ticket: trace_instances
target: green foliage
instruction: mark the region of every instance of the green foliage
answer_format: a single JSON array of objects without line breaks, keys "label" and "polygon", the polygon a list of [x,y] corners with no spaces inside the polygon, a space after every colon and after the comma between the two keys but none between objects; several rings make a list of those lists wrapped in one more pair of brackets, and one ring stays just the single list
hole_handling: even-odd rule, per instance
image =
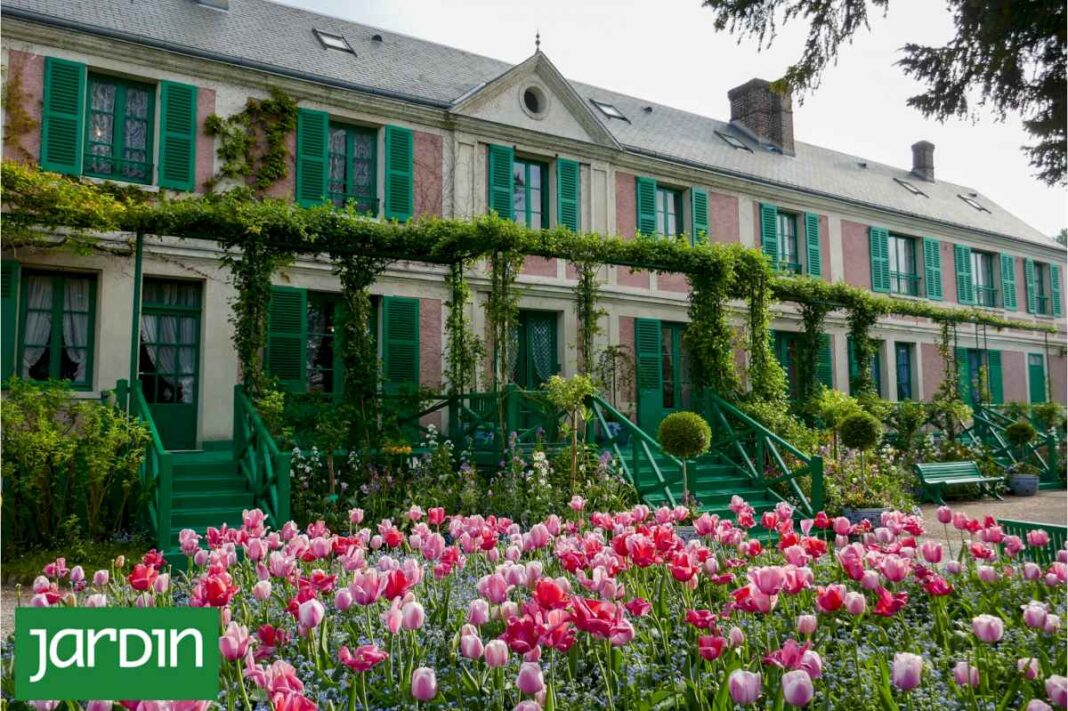
[{"label": "green foliage", "polygon": [[769,273],[750,274],[752,281],[749,286],[748,301],[748,341],[749,359],[748,376],[750,388],[750,398],[754,400],[778,404],[785,409],[787,399],[788,385],[786,373],[772,352],[770,329],[773,318],[771,307],[771,297],[768,290]]},{"label": "green foliage", "polygon": [[576,314],[579,325],[579,372],[583,374],[591,374],[594,369],[595,348],[594,344],[596,336],[602,332],[599,321],[607,313],[597,305],[600,288],[597,272],[601,265],[593,261],[585,260],[573,263],[579,276],[576,291]]},{"label": "green foliage", "polygon": [[665,417],[658,427],[657,438],[665,452],[684,460],[691,460],[699,456],[707,451],[711,442],[711,429],[707,421],[697,413],[689,412],[674,412]]},{"label": "green foliage", "polygon": [[[493,379],[495,387],[500,387],[512,381],[512,364],[516,355],[512,352],[519,313],[518,305],[520,294],[514,285],[524,260],[524,254],[501,249],[493,252],[491,259],[491,289],[486,301],[485,310],[492,334],[493,356]],[[502,411],[501,422],[505,420]]]},{"label": "green foliage", "polygon": [[1031,442],[1035,437],[1037,433],[1033,425],[1026,420],[1019,420],[1005,427],[1005,436],[1008,443],[1015,447],[1021,447]]},{"label": "green foliage", "polygon": [[76,400],[67,384],[60,382],[39,383],[12,378],[2,404],[3,539],[5,551],[15,546],[52,545],[84,534],[97,541],[118,531],[130,530],[133,513],[139,510],[143,493],[139,474],[149,436],[147,429],[118,409],[94,400]]},{"label": "green foliage", "polygon": [[839,459],[825,462],[824,482],[826,493],[826,511],[830,516],[841,514],[845,508],[892,508],[903,511],[910,511],[916,503],[911,493],[916,483],[914,474],[904,463],[901,453],[888,446],[883,446],[871,458],[855,450],[847,452]]},{"label": "green foliage", "polygon": [[931,402],[927,404],[928,417],[946,436],[949,440],[955,440],[958,432],[963,429],[965,422],[971,418],[972,410],[960,397],[960,379],[954,351],[952,345],[955,341],[956,333],[955,325],[944,321],[941,325],[938,349],[943,361],[943,379]]},{"label": "green foliage", "polygon": [[842,420],[839,426],[839,432],[843,446],[851,449],[868,450],[879,444],[882,434],[882,423],[868,412],[860,411],[848,415]]},{"label": "green foliage", "polygon": [[601,351],[595,372],[595,379],[599,389],[607,395],[608,403],[619,410],[621,405],[626,402],[626,410],[622,413],[628,416],[632,414],[635,379],[635,361],[631,347],[625,343],[606,347]]},{"label": "green foliage", "polygon": [[[1042,0],[1030,3],[1006,3],[993,0],[948,0],[947,4],[955,26],[955,35],[942,47],[905,43],[899,63],[905,74],[925,85],[924,91],[908,99],[908,105],[920,110],[925,116],[943,121],[950,118],[976,118],[978,107],[989,106],[1000,120],[1010,113],[1020,113],[1026,131],[1037,141],[1026,149],[1039,178],[1051,185],[1065,180],[1066,126],[1065,100],[1065,4],[1057,0]],[[858,31],[869,29],[869,10],[887,12],[891,0],[704,0],[703,5],[713,10],[715,28],[755,38],[761,48],[770,47],[782,26],[807,25],[807,37],[800,57],[772,87],[783,92],[816,90],[827,67],[838,60],[840,47],[852,43]]]},{"label": "green foliage", "polygon": [[735,335],[729,321],[729,300],[737,269],[748,253],[739,250],[725,251],[712,272],[688,275],[690,287],[689,314],[690,320],[684,333],[684,342],[690,358],[690,372],[693,385],[697,389],[708,387],[728,398],[734,398],[740,393],[741,387],[734,358]]},{"label": "green foliage", "polygon": [[578,374],[567,379],[555,374],[543,385],[548,400],[553,407],[565,413],[565,426],[564,431],[570,438],[571,464],[571,490],[574,491],[577,484],[578,470],[578,453],[580,434],[584,440],[582,423],[589,419],[589,411],[586,405],[587,400],[598,392],[596,386],[589,376]]},{"label": "green foliage", "polygon": [[220,179],[242,180],[261,193],[288,175],[291,158],[287,142],[288,136],[296,129],[297,105],[295,100],[277,87],[271,87],[269,99],[249,98],[241,111],[224,119],[214,114],[206,118],[204,125],[205,134],[219,139],[217,153],[220,160],[220,171],[205,187],[212,190]]},{"label": "green foliage", "polygon": [[923,403],[912,401],[902,401],[894,408],[889,419],[890,426],[896,433],[896,441],[898,449],[902,451],[906,458],[915,461],[915,456],[918,449],[917,438],[927,418],[927,412]]},{"label": "green foliage", "polygon": [[863,408],[857,400],[846,393],[838,390],[823,388],[810,403],[810,409],[815,417],[824,425],[834,431],[838,431],[842,423],[848,416],[861,412]]},{"label": "green foliage", "polygon": [[741,407],[745,412],[776,434],[796,447],[801,451],[810,454],[816,454],[827,438],[822,430],[806,425],[801,419],[793,415],[783,402],[771,402],[751,401],[742,403]]},{"label": "green foliage", "polygon": [[1065,408],[1060,404],[1056,402],[1045,402],[1031,405],[1031,413],[1037,427],[1042,431],[1057,430],[1063,437],[1065,426]]},{"label": "green foliage", "polygon": [[473,391],[477,387],[478,377],[478,367],[485,356],[485,346],[481,339],[476,336],[467,317],[466,311],[471,299],[471,291],[465,276],[465,262],[461,261],[451,265],[446,275],[446,283],[450,290],[450,300],[446,303],[447,311],[445,326],[446,342],[445,355],[448,389],[449,395],[457,395]]}]

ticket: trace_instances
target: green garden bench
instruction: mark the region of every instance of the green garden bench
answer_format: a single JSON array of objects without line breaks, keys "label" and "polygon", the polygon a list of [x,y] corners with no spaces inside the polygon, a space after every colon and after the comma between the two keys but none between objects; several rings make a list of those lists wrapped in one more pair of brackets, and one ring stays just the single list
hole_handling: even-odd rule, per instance
[{"label": "green garden bench", "polygon": [[1003,477],[987,477],[981,474],[976,463],[972,461],[960,461],[956,462],[916,463],[915,469],[920,480],[924,500],[944,504],[943,493],[944,489],[951,486],[966,485],[976,485],[982,493],[986,493],[998,499],[1002,498],[998,489],[1003,482]]},{"label": "green garden bench", "polygon": [[1065,547],[1068,537],[1068,527],[1061,525],[1040,523],[1028,521],[998,519],[997,522],[1005,534],[1018,536],[1027,544],[1026,537],[1028,532],[1041,529],[1049,535],[1049,541],[1044,548],[1035,548],[1027,545],[1020,555],[1025,558],[1044,565],[1048,565],[1056,560],[1057,551]]}]

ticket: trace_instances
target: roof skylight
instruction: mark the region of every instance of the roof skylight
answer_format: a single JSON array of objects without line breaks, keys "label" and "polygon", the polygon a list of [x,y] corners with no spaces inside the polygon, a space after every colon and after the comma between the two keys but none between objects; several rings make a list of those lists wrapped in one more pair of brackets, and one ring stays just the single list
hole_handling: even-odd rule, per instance
[{"label": "roof skylight", "polygon": [[918,196],[928,197],[926,193],[925,193],[913,184],[907,181],[898,178],[894,178],[895,183],[896,182],[908,191],[914,195],[920,195]]},{"label": "roof skylight", "polygon": [[991,211],[981,204],[971,195],[958,194],[958,197],[970,206],[978,211],[990,213]]},{"label": "roof skylight", "polygon": [[590,102],[603,113],[606,117],[620,120],[629,121],[626,116],[621,113],[614,105],[598,101],[594,99],[590,99]]},{"label": "roof skylight", "polygon": [[751,148],[735,136],[719,131],[714,132],[726,143],[733,148],[752,152]]},{"label": "roof skylight", "polygon": [[328,33],[315,29],[313,31],[324,48],[337,50],[356,54],[345,38],[339,35]]}]

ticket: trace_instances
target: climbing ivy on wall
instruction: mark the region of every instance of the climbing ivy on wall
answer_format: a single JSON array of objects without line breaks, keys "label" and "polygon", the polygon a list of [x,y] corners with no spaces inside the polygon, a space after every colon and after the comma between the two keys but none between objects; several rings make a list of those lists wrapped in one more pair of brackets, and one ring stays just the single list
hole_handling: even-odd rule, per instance
[{"label": "climbing ivy on wall", "polygon": [[871,367],[872,361],[876,354],[877,345],[870,337],[870,331],[884,312],[878,302],[856,301],[848,312],[848,332],[852,345],[852,354],[855,370],[850,382],[851,391],[858,397],[875,395],[875,385]]},{"label": "climbing ivy on wall", "polygon": [[755,273],[749,275],[748,316],[747,322],[749,357],[748,373],[751,398],[767,402],[784,402],[787,398],[787,378],[785,372],[773,353],[770,332],[773,315],[771,311],[771,295],[767,285],[770,277],[767,273]]},{"label": "climbing ivy on wall", "polygon": [[797,353],[795,363],[798,383],[799,399],[801,403],[807,403],[817,392],[819,387],[818,372],[819,357],[823,345],[822,341],[826,316],[830,309],[830,304],[820,301],[802,303],[800,307],[802,330],[799,336]]},{"label": "climbing ivy on wall", "polygon": [[727,397],[733,397],[740,393],[741,385],[734,359],[734,345],[735,335],[728,318],[730,310],[728,300],[735,289],[739,265],[745,255],[741,250],[731,250],[717,265],[717,269],[712,273],[701,273],[688,275],[690,288],[689,309],[689,322],[683,336],[690,360],[691,381],[696,389],[710,388]]},{"label": "climbing ivy on wall", "polygon": [[446,370],[449,395],[456,395],[472,391],[477,387],[477,370],[485,355],[485,347],[483,341],[474,332],[467,318],[467,308],[471,301],[471,291],[465,275],[465,262],[461,261],[451,265],[445,279],[450,291],[450,300],[446,303],[447,311],[445,326],[446,344],[445,352]]},{"label": "climbing ivy on wall", "polygon": [[269,99],[249,98],[241,111],[223,119],[214,113],[205,119],[204,134],[218,139],[217,154],[221,162],[219,172],[204,186],[211,191],[223,178],[243,181],[256,191],[261,193],[288,175],[291,155],[288,145],[288,137],[296,128],[297,104],[294,99],[277,87],[271,87]]},{"label": "climbing ivy on wall", "polygon": [[22,137],[38,128],[38,122],[29,114],[23,83],[24,59],[15,59],[13,54],[11,62],[6,69],[7,74],[2,91],[2,101],[5,119],[4,128],[3,145],[14,150],[21,160],[28,160],[33,158],[22,145]]},{"label": "climbing ivy on wall", "polygon": [[602,331],[599,320],[607,313],[597,304],[601,285],[596,275],[601,264],[588,260],[573,262],[579,276],[576,288],[576,312],[579,329],[578,359],[579,373],[586,375],[592,374],[595,366],[595,339]]},{"label": "climbing ivy on wall", "polygon": [[512,382],[512,367],[516,355],[513,351],[515,345],[514,336],[518,320],[518,310],[519,294],[515,287],[516,279],[523,262],[523,254],[502,250],[498,250],[492,254],[490,261],[491,273],[491,284],[485,310],[490,329],[493,352],[492,364],[493,368],[493,381],[496,388]]}]

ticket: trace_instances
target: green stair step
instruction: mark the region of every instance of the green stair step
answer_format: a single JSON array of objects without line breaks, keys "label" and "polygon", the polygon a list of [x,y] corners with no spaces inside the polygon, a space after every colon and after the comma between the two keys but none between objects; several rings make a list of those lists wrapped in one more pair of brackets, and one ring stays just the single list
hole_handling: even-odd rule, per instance
[{"label": "green stair step", "polygon": [[232,527],[242,525],[242,512],[241,508],[217,507],[215,508],[206,508],[179,510],[172,511],[172,528],[192,528],[200,532],[210,526],[219,527],[225,522]]},{"label": "green stair step", "polygon": [[214,493],[235,493],[247,490],[247,483],[245,479],[235,474],[223,476],[206,476],[202,475],[174,476],[172,480],[172,489],[175,494],[216,492]]},{"label": "green stair step", "polygon": [[181,510],[194,510],[206,508],[237,508],[244,509],[251,508],[253,503],[253,494],[245,489],[240,490],[222,491],[215,490],[203,491],[192,491],[177,493],[173,496],[172,511],[177,512]]},{"label": "green stair step", "polygon": [[233,458],[232,450],[213,450],[180,451],[172,453],[172,462],[176,465],[201,465],[232,462]]}]

